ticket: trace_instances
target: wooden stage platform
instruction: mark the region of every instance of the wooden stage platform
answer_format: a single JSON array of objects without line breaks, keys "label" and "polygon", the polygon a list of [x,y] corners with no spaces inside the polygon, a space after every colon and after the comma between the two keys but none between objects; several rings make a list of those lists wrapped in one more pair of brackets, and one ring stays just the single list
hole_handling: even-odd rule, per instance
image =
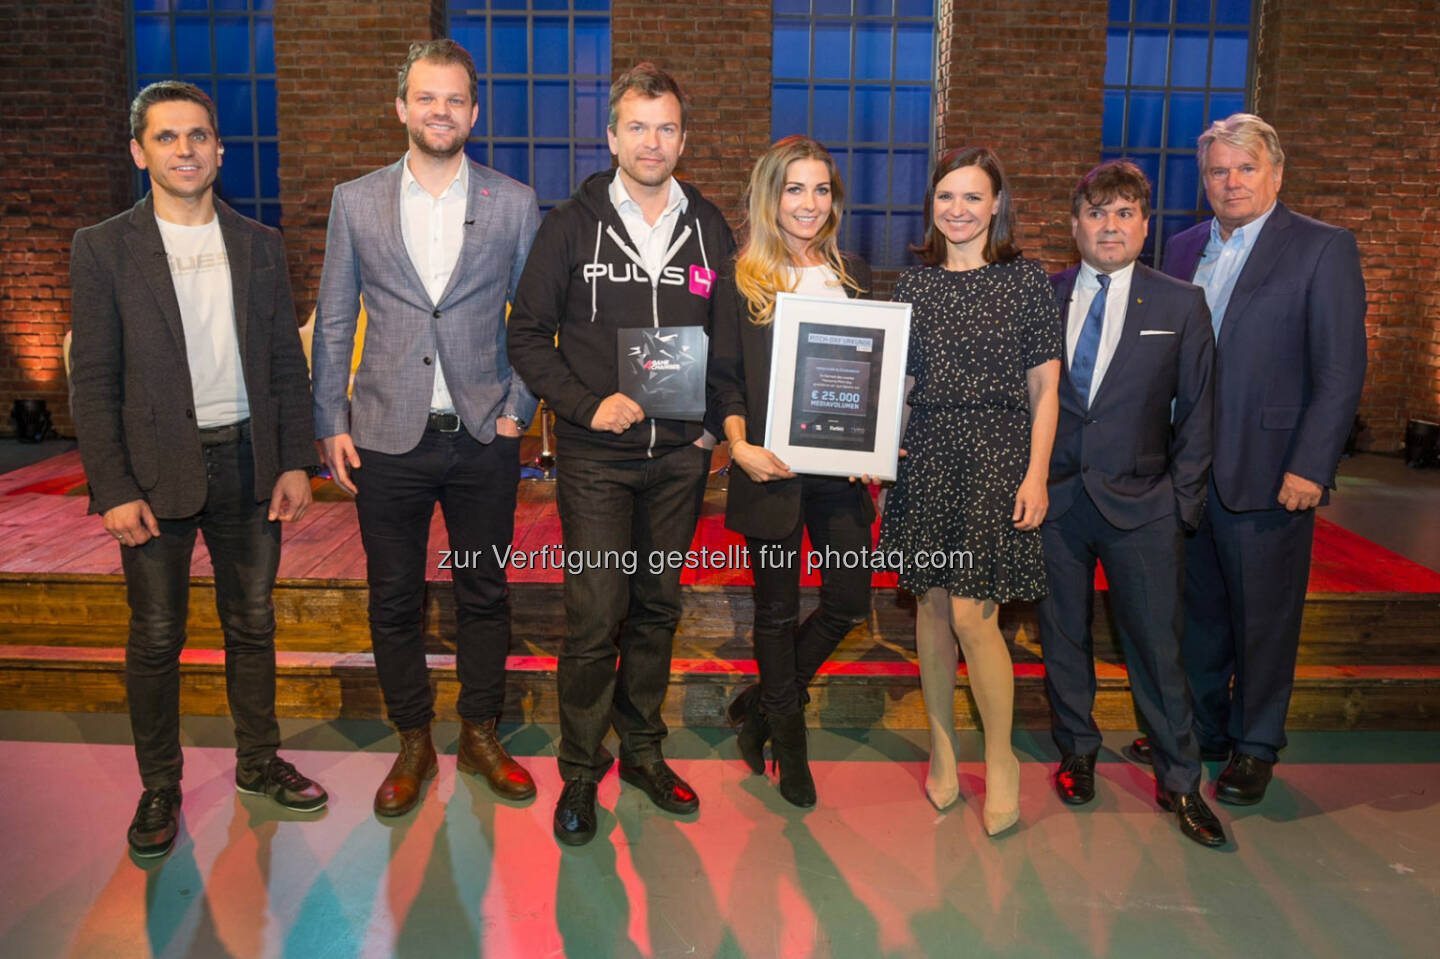
[{"label": "wooden stage platform", "polygon": [[[123,655],[127,619],[118,547],[90,515],[77,453],[69,453],[0,477],[0,709],[124,711]],[[1320,518],[1290,724],[1295,729],[1440,729],[1440,575]],[[383,715],[367,639],[364,559],[353,504],[330,484],[317,484],[317,502],[302,521],[287,527],[276,599],[281,714],[316,717],[375,717]],[[924,728],[914,656],[914,605],[887,574],[878,574],[871,622],[854,630],[822,674],[810,721],[826,727]],[[752,609],[747,570],[722,567],[687,572],[685,609],[677,640],[666,714],[672,724],[722,726],[724,706],[735,687],[755,674],[748,638]],[[563,623],[559,569],[511,569],[514,630],[506,720],[556,722],[554,665]],[[197,714],[225,713],[222,644],[213,606],[208,557],[201,545],[196,549],[188,646],[184,658],[184,709]],[[1033,610],[1019,603],[1002,611],[1002,624],[1016,659],[1018,724],[1034,727],[1049,725]],[[454,719],[453,601],[447,570],[430,569],[426,626],[441,718]],[[1095,628],[1100,688],[1096,718],[1104,728],[1136,728],[1126,674],[1100,603]],[[525,552],[561,542],[552,483],[522,481],[514,547]],[[694,547],[715,557],[740,555],[741,538],[723,529],[723,476],[714,476]],[[962,666],[956,693],[963,725],[977,722]],[[447,547],[438,511],[430,531],[433,558]]]}]

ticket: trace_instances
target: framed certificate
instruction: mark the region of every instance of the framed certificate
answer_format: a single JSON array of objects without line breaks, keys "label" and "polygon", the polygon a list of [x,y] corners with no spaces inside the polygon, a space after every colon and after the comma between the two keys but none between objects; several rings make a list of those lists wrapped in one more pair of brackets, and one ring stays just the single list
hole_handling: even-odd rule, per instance
[{"label": "framed certificate", "polygon": [[854,476],[866,474],[885,481],[896,477],[911,308],[909,304],[778,293],[774,312],[771,367],[765,445],[794,472],[825,475]]}]

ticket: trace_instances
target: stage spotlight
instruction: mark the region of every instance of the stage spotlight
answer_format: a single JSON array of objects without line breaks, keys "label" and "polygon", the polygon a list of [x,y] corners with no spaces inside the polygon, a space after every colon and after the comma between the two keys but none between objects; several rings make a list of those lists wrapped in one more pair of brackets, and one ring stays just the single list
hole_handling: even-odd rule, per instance
[{"label": "stage spotlight", "polygon": [[1432,422],[1412,419],[1407,422],[1405,433],[1404,453],[1406,465],[1413,468],[1429,468],[1440,465],[1440,424]]},{"label": "stage spotlight", "polygon": [[42,399],[16,399],[14,403],[10,416],[15,428],[15,435],[18,440],[25,443],[39,443],[48,436],[55,435],[52,426],[52,415],[48,409],[46,401]]}]

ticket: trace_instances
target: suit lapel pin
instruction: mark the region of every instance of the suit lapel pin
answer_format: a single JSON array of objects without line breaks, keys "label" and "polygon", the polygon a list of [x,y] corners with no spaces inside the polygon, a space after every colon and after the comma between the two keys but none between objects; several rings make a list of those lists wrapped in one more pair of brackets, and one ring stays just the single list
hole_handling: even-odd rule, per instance
[{"label": "suit lapel pin", "polygon": [[490,192],[487,188],[482,188],[481,193],[482,196],[488,196]]}]

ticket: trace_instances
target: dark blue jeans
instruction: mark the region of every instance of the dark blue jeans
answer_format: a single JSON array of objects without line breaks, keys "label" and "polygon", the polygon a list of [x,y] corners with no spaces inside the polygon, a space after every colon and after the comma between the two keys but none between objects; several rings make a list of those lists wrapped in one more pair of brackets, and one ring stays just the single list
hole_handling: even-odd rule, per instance
[{"label": "dark blue jeans", "polygon": [[687,445],[655,459],[613,462],[562,455],[558,461],[558,500],[564,550],[585,552],[584,569],[567,567],[564,579],[566,631],[558,663],[558,690],[561,725],[558,764],[563,779],[599,781],[613,761],[602,742],[612,724],[620,738],[622,762],[637,765],[661,758],[660,745],[668,731],[660,713],[668,686],[674,633],[680,617],[680,566],[662,562],[652,566],[654,552],[688,551],[693,539],[710,458],[709,451]]},{"label": "dark blue jeans", "polygon": [[457,621],[456,666],[461,689],[456,708],[462,718],[479,724],[498,717],[503,709],[506,661],[511,637],[507,579],[495,556],[495,547],[503,553],[512,543],[519,471],[519,439],[498,436],[489,444],[480,444],[463,429],[452,433],[427,430],[416,448],[396,456],[360,448],[361,469],[353,470],[358,518],[367,560],[370,628],[377,672],[389,718],[401,732],[428,725],[435,715],[422,630],[427,568],[440,564],[441,556],[426,553],[434,504],[440,504],[448,533]]},{"label": "dark blue jeans", "polygon": [[218,616],[223,630],[227,694],[235,731],[238,766],[248,770],[263,767],[279,748],[279,732],[275,714],[275,621],[271,597],[280,555],[281,525],[267,520],[268,500],[255,502],[253,455],[247,426],[240,441],[202,448],[207,474],[207,498],[202,512],[189,518],[159,520],[161,535],[136,548],[120,547],[131,615],[126,657],[127,696],[141,782],[147,790],[180,784],[183,764],[179,735],[180,657],[186,638],[191,559],[198,529],[212,560]]},{"label": "dark blue jeans", "polygon": [[[754,583],[755,609],[753,643],[760,680],[762,708],[769,714],[794,713],[809,701],[807,686],[846,634],[869,616],[871,569],[863,563],[849,569],[843,559],[867,556],[872,547],[871,525],[865,518],[853,484],[844,479],[810,476],[802,477],[802,519],[788,535],[777,540],[746,537]],[[799,580],[807,558],[802,554],[803,534],[808,528],[813,551],[842,559],[821,566],[820,604],[797,629],[800,596]]]}]

